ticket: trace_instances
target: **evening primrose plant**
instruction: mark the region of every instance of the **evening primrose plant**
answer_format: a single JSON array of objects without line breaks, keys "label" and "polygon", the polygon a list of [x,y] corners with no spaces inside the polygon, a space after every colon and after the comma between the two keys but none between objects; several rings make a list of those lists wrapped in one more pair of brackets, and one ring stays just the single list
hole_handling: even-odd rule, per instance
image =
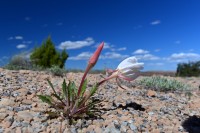
[{"label": "evening primrose plant", "polygon": [[43,100],[42,101],[47,103],[52,107],[56,109],[56,112],[50,112],[55,116],[59,116],[61,115],[62,117],[72,119],[76,117],[82,117],[82,116],[90,114],[91,112],[94,108],[96,103],[95,101],[92,97],[95,93],[99,87],[100,85],[109,80],[115,78],[117,81],[119,86],[121,87],[121,86],[118,81],[119,78],[130,81],[135,79],[138,75],[139,70],[143,68],[143,63],[137,63],[137,61],[135,57],[130,57],[126,59],[120,63],[116,70],[110,70],[110,68],[107,72],[108,74],[106,78],[99,82],[93,85],[89,92],[90,93],[86,93],[87,85],[88,81],[87,81],[86,77],[88,73],[95,65],[97,61],[104,46],[104,42],[102,42],[98,47],[94,53],[89,60],[88,64],[82,78],[79,86],[77,87],[74,81],[69,81],[68,83],[64,80],[62,84],[62,89],[61,94],[56,92],[52,83],[48,79],[48,82],[51,87],[53,91],[53,94],[49,95],[38,95],[39,99]]}]

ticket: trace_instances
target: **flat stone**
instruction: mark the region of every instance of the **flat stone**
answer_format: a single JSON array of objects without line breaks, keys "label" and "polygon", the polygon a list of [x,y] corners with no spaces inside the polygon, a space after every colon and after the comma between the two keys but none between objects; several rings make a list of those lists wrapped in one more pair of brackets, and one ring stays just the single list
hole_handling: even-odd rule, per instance
[{"label": "flat stone", "polygon": [[14,106],[15,104],[14,99],[9,98],[11,99],[7,98],[2,98],[0,102],[0,106]]},{"label": "flat stone", "polygon": [[12,124],[14,120],[13,116],[9,116],[5,118],[0,125],[1,126],[5,128],[9,128]]},{"label": "flat stone", "polygon": [[3,120],[5,120],[3,119],[9,115],[6,113],[0,113],[0,122]]},{"label": "flat stone", "polygon": [[17,119],[26,121],[27,122],[31,122],[29,121],[33,120],[34,116],[34,114],[37,114],[35,112],[23,111],[19,111],[17,114]]},{"label": "flat stone", "polygon": [[30,100],[24,99],[26,100],[22,100],[22,104],[24,104],[29,105],[33,103],[31,100]]}]

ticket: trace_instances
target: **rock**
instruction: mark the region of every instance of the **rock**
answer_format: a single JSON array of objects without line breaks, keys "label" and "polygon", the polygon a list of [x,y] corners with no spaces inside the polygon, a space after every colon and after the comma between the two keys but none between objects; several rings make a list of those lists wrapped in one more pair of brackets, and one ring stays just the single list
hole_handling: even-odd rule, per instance
[{"label": "rock", "polygon": [[137,127],[132,123],[131,122],[130,126],[129,126],[132,131],[138,130],[137,129]]},{"label": "rock", "polygon": [[24,104],[29,105],[33,103],[31,100],[30,100],[24,99],[26,100],[22,100],[22,104]]},{"label": "rock", "polygon": [[155,97],[156,96],[156,92],[151,90],[148,90],[147,92],[147,96],[151,97]]},{"label": "rock", "polygon": [[94,132],[97,133],[102,133],[102,128],[98,127],[95,127]]},{"label": "rock", "polygon": [[3,120],[5,120],[3,119],[9,115],[6,113],[0,113],[0,122]]},{"label": "rock", "polygon": [[8,99],[10,98],[2,98],[0,102],[0,107],[3,106],[14,106],[15,104],[15,102],[13,98]]},{"label": "rock", "polygon": [[125,125],[124,127],[123,124],[120,129],[120,130],[122,133],[126,133],[127,129]]},{"label": "rock", "polygon": [[22,127],[16,127],[16,129],[15,133],[22,133],[21,128]]},{"label": "rock", "polygon": [[9,116],[5,118],[0,125],[5,128],[9,128],[12,124],[14,120],[13,116]]},{"label": "rock", "polygon": [[21,111],[20,110],[17,114],[17,119],[27,121],[25,122],[30,122],[32,119],[33,121],[33,119],[35,112]]}]

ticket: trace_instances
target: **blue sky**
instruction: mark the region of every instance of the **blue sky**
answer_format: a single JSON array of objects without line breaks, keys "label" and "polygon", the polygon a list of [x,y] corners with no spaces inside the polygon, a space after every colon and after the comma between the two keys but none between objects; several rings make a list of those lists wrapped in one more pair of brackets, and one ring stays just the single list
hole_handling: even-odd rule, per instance
[{"label": "blue sky", "polygon": [[102,69],[106,67],[112,68],[116,68],[119,63],[125,58],[131,56],[136,56],[139,62],[144,62],[144,70],[176,70],[177,63],[182,62],[195,61],[200,59],[200,0],[105,0],[107,1],[99,0],[28,0],[0,0],[0,64],[1,66],[7,63],[12,56],[23,52],[29,55],[34,47],[39,46],[50,34],[57,50],[60,50],[66,46],[69,56],[70,56],[66,62],[66,68],[85,69],[88,59],[99,43],[104,41],[105,45],[100,58],[95,68],[98,69]]}]

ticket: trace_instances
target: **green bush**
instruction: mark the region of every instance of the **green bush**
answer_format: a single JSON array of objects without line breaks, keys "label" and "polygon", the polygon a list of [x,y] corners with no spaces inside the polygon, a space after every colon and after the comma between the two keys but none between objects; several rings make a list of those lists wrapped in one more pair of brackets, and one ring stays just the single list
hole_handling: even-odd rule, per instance
[{"label": "green bush", "polygon": [[42,43],[41,47],[35,48],[32,53],[30,57],[31,61],[36,65],[40,66],[44,68],[49,68],[54,65],[56,65],[60,67],[61,68],[63,68],[66,60],[67,60],[68,56],[68,55],[64,49],[61,53],[57,51],[56,51],[55,47],[51,39],[51,37],[48,37],[47,40]]},{"label": "green bush", "polygon": [[9,63],[5,66],[4,67],[5,69],[14,70],[27,69],[31,68],[32,64],[31,63],[28,59],[23,56],[23,54],[17,54],[19,55],[14,55],[11,59]]},{"label": "green bush", "polygon": [[179,63],[177,67],[176,76],[187,77],[196,76],[200,76],[200,61],[198,61],[196,62],[183,63]]},{"label": "green bush", "polygon": [[151,77],[145,77],[137,81],[137,85],[138,84],[147,88],[148,88],[160,91],[170,91],[185,90],[185,91],[190,90],[190,86],[178,81],[174,79],[171,79],[159,76],[153,76]]},{"label": "green bush", "polygon": [[49,67],[49,70],[53,75],[58,76],[63,76],[66,72],[66,70],[62,68],[58,67],[60,66],[53,65],[50,69]]}]

